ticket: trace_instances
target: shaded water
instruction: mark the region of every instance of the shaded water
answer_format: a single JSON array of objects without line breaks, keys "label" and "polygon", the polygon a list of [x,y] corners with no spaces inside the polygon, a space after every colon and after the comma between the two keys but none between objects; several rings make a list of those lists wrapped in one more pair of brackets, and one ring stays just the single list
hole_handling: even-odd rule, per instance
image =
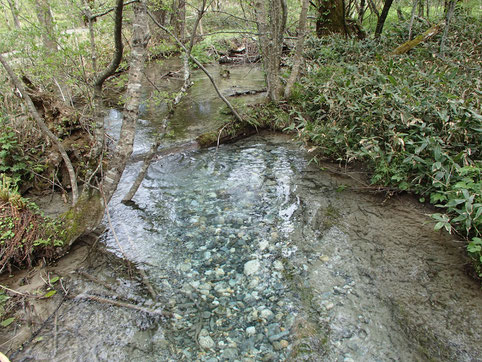
[{"label": "shaded water", "polygon": [[[143,361],[191,360],[210,361],[267,361],[290,360],[331,361],[442,360],[477,361],[481,353],[482,321],[482,294],[479,286],[464,274],[463,246],[444,234],[434,232],[431,225],[424,225],[426,211],[405,198],[386,200],[352,191],[338,192],[340,185],[356,186],[353,180],[337,177],[309,163],[309,154],[285,136],[265,134],[216,149],[181,152],[167,156],[153,163],[131,206],[118,203],[135,177],[141,163],[129,164],[109,209],[118,242],[107,232],[102,241],[113,254],[94,255],[85,271],[109,285],[112,289],[73,275],[68,286],[71,293],[110,296],[154,310],[170,311],[172,318],[161,318],[127,309],[78,300],[66,300],[60,306],[55,318],[47,321],[38,338],[15,356],[16,360]],[[199,118],[215,119],[218,106],[195,106],[204,102],[186,104],[177,120],[179,129],[188,129],[178,139],[191,138],[203,130]],[[159,297],[153,300],[138,276],[130,277],[120,249],[144,273]],[[140,153],[147,148],[157,121],[141,122],[135,151]],[[196,99],[203,99],[203,86],[192,91]],[[118,124],[113,116],[112,127]]]}]

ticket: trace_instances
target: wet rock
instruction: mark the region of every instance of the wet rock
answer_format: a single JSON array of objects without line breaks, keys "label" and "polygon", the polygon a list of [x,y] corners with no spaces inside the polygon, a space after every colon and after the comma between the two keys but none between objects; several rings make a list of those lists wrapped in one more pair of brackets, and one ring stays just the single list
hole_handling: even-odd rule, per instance
[{"label": "wet rock", "polygon": [[247,277],[248,276],[255,274],[259,271],[260,267],[260,263],[257,259],[249,261],[244,265],[244,273]]},{"label": "wet rock", "polygon": [[260,317],[266,320],[271,320],[274,316],[273,312],[271,310],[267,309],[263,309],[260,314]]},{"label": "wet rock", "polygon": [[276,260],[275,262],[274,260],[273,266],[275,270],[282,271],[284,268],[283,264],[280,260]]},{"label": "wet rock", "polygon": [[246,328],[246,334],[249,336],[254,336],[256,333],[256,328],[253,326],[249,326],[251,327]]},{"label": "wet rock", "polygon": [[191,268],[191,264],[189,263],[182,263],[180,266],[180,271],[183,272],[188,272]]},{"label": "wet rock", "polygon": [[210,336],[207,330],[204,329],[200,331],[199,338],[199,344],[202,348],[206,349],[210,349],[214,347],[214,343],[215,344],[213,340]]}]

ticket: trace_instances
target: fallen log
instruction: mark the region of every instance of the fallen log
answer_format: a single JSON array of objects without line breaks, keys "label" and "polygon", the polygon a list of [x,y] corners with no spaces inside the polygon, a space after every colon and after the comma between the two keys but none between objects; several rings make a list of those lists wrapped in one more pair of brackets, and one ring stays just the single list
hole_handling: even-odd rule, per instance
[{"label": "fallen log", "polygon": [[423,33],[415,38],[404,43],[391,52],[390,55],[399,55],[407,53],[409,51],[421,43],[431,38],[439,33],[443,29],[445,25],[445,21],[438,24],[433,26]]},{"label": "fallen log", "polygon": [[252,95],[266,92],[268,90],[266,89],[261,89],[257,90],[252,90],[238,91],[234,91],[230,93],[229,93],[225,96],[232,97],[236,97],[248,95]]}]

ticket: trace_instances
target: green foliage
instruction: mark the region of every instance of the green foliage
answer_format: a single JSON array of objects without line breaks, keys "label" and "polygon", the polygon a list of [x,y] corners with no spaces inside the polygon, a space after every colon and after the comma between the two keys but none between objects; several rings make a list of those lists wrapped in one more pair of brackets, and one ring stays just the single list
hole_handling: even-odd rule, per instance
[{"label": "green foliage", "polygon": [[24,155],[23,149],[19,143],[17,135],[5,120],[0,115],[0,173],[4,173],[12,179],[14,184],[16,184],[25,179],[30,179],[32,175],[29,169],[30,161],[27,156]]},{"label": "green foliage", "polygon": [[361,161],[371,167],[373,183],[416,193],[444,211],[433,215],[436,228],[458,233],[470,242],[468,250],[474,258],[480,259],[480,235],[482,219],[482,163],[481,159],[482,125],[479,68],[474,67],[481,51],[474,48],[475,34],[482,33],[482,24],[460,15],[447,42],[449,62],[442,61],[433,56],[438,50],[438,38],[418,47],[407,56],[395,57],[380,56],[390,52],[406,35],[402,27],[392,29],[391,36],[382,42],[345,40],[339,37],[330,37],[309,40],[307,54],[313,64],[293,93],[290,129],[297,130],[302,137],[314,144],[320,153],[325,157],[344,162]]}]

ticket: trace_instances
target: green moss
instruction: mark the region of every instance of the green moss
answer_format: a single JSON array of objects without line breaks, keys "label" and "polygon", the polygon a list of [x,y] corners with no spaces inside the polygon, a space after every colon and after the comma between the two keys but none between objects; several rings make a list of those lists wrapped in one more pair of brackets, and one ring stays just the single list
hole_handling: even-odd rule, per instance
[{"label": "green moss", "polygon": [[93,230],[99,223],[102,219],[105,210],[101,196],[97,191],[91,190],[90,192],[82,195],[75,206],[59,217],[63,220],[65,226],[64,243],[64,247],[70,247],[77,238],[86,233]]},{"label": "green moss", "polygon": [[196,140],[201,148],[204,148],[213,146],[217,144],[218,134],[219,133],[213,132],[209,132],[199,136]]}]

